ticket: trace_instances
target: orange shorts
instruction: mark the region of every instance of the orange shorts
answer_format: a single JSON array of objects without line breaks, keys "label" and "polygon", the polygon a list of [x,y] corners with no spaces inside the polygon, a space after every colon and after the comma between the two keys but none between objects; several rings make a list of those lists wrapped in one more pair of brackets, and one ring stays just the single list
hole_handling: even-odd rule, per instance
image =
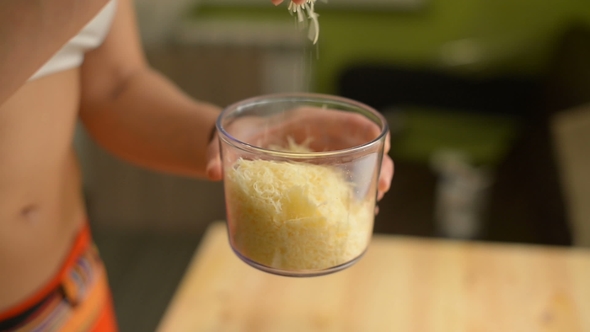
[{"label": "orange shorts", "polygon": [[0,331],[61,331],[66,332],[75,331],[110,332],[118,331],[112,303],[111,295],[104,266],[92,241],[89,227],[87,224],[78,235],[66,260],[57,275],[41,289],[27,299],[3,312],[0,312]]}]

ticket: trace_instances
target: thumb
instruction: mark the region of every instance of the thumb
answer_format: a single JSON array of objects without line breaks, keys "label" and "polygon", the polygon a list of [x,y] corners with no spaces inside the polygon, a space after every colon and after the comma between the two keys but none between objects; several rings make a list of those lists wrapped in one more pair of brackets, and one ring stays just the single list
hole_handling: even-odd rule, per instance
[{"label": "thumb", "polygon": [[220,155],[219,144],[219,140],[217,134],[211,142],[208,147],[207,157],[206,174],[208,179],[212,181],[218,181],[222,180],[222,167]]},{"label": "thumb", "polygon": [[218,160],[212,160],[208,163],[207,167],[206,172],[208,180],[213,181],[219,181],[223,179],[222,173],[221,162]]}]

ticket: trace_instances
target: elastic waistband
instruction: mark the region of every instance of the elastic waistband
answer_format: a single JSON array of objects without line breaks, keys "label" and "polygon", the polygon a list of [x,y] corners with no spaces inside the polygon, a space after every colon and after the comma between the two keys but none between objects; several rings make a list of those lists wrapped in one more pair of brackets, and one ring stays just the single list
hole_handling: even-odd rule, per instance
[{"label": "elastic waistband", "polygon": [[0,321],[3,321],[21,314],[43,302],[53,292],[58,288],[68,272],[76,262],[79,257],[88,249],[91,244],[91,234],[89,224],[86,222],[83,227],[79,232],[75,239],[68,255],[60,268],[59,272],[47,283],[40,289],[26,299],[6,310],[0,313]]}]

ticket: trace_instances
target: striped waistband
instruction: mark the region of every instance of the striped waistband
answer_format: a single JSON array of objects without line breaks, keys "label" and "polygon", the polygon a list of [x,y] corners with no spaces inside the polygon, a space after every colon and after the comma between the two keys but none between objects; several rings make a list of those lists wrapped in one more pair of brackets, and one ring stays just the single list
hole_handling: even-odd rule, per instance
[{"label": "striped waistband", "polygon": [[[47,324],[53,325],[59,324],[68,313],[87,297],[99,278],[105,278],[103,266],[97,251],[91,241],[90,231],[87,225],[77,236],[70,252],[57,275],[40,290],[25,300],[4,312],[0,313],[0,331],[10,331],[14,329],[20,329],[24,326],[39,326],[44,328],[39,331],[48,331]],[[38,328],[25,330],[36,331]]]}]

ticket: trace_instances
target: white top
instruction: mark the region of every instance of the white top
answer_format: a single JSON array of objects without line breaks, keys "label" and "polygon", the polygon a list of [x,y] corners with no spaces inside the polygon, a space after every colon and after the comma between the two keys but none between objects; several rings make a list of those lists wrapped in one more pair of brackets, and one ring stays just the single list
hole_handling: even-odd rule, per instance
[{"label": "white top", "polygon": [[77,67],[81,65],[83,61],[85,52],[95,48],[101,45],[109,31],[116,9],[116,0],[111,0],[105,6],[78,34],[71,39],[47,62],[29,79],[29,81],[51,74]]}]

